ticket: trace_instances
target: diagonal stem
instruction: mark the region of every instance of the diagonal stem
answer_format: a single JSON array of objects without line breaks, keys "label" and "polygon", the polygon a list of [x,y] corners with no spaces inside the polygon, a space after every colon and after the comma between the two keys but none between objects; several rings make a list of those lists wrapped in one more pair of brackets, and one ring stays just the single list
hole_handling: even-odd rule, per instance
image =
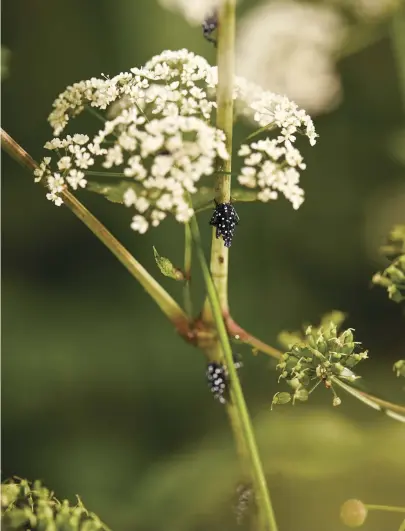
[{"label": "diagonal stem", "polygon": [[[65,204],[118,259],[130,273],[142,286],[157,304],[162,311],[174,325],[178,331],[183,337],[187,338],[189,333],[189,328],[187,316],[182,309],[177,303],[114,236],[107,230],[105,226],[84,207],[68,190],[64,190],[61,195]],[[38,166],[29,154],[1,128],[1,144],[3,149],[13,158],[32,173]]]}]

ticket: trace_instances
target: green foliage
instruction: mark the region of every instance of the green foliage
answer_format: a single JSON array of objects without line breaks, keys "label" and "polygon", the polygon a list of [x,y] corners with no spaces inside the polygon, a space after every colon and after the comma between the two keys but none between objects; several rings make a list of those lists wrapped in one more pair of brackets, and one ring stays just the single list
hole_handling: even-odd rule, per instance
[{"label": "green foliage", "polygon": [[67,500],[59,501],[54,497],[53,492],[42,486],[38,480],[31,484],[26,480],[19,480],[15,479],[1,484],[1,516],[3,528],[8,531],[17,531],[27,529],[34,531],[108,531],[108,529],[95,514],[87,511],[79,498],[76,506],[71,506]]},{"label": "green foliage", "polygon": [[123,199],[125,192],[129,189],[133,189],[136,193],[141,190],[141,186],[137,183],[131,182],[127,179],[117,177],[113,179],[112,178],[100,180],[93,180],[93,178],[86,175],[88,180],[87,189],[90,191],[100,194],[110,201],[116,203],[123,203],[125,199]]},{"label": "green foliage", "polygon": [[387,258],[391,260],[391,264],[382,272],[379,272],[374,275],[372,280],[374,284],[379,285],[386,288],[388,293],[389,298],[396,302],[400,302],[405,300],[405,225],[397,225],[391,230],[387,246],[382,246],[381,251]]},{"label": "green foliage", "polygon": [[159,269],[163,275],[173,279],[179,281],[185,280],[185,276],[184,272],[174,266],[168,258],[160,256],[155,247],[153,246],[154,255],[156,263]]},{"label": "green foliage", "polygon": [[[333,401],[334,406],[340,405],[341,401],[334,390],[332,383],[334,378],[338,377],[352,382],[358,378],[352,370],[360,361],[367,358],[367,351],[355,352],[356,348],[360,343],[354,341],[352,329],[348,329],[339,334],[338,329],[345,316],[340,312],[333,312],[323,317],[319,327],[307,326],[303,334],[282,332],[280,339],[283,344],[289,348],[283,355],[277,367],[281,372],[279,379],[285,379],[294,391],[291,397],[294,404],[296,400],[306,401],[310,393],[323,381],[325,387],[332,390],[334,396]],[[286,398],[287,393],[279,393],[273,399],[273,404],[290,402]],[[311,384],[313,380],[317,380],[315,385]]]}]

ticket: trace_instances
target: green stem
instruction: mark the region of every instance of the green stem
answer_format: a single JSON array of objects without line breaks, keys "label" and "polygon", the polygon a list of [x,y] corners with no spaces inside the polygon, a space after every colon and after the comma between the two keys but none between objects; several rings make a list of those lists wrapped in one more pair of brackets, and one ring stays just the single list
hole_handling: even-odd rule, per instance
[{"label": "green stem", "polygon": [[404,519],[401,524],[398,530],[399,531],[405,531],[405,519]]},{"label": "green stem", "polygon": [[90,105],[85,105],[84,110],[88,112],[95,117],[100,121],[104,123],[108,120],[107,119],[103,117],[104,116],[97,111]]},{"label": "green stem", "polygon": [[[142,286],[157,304],[162,311],[174,325],[181,335],[187,337],[189,330],[189,326],[187,317],[183,310],[176,302],[113,235],[107,230],[105,226],[86,209],[68,190],[64,190],[61,195],[65,204],[118,259],[130,273]],[[2,148],[13,158],[32,173],[38,166],[29,154],[1,128],[1,140]]]},{"label": "green stem", "polygon": [[250,461],[252,480],[255,492],[259,515],[263,530],[277,531],[277,525],[261,461],[250,418],[237,372],[234,363],[232,351],[222,314],[219,298],[204,255],[197,221],[194,215],[191,221],[191,232],[196,245],[199,260],[207,290],[208,297],[212,312],[213,319],[218,333],[220,343],[231,383],[230,388],[230,395],[231,403],[228,409],[236,437],[240,442],[239,447]]},{"label": "green stem", "polygon": [[191,321],[193,315],[192,302],[191,292],[190,285],[191,276],[192,256],[192,238],[191,231],[189,223],[185,223],[185,242],[184,263],[184,267],[185,281],[183,290],[184,304],[185,309],[188,316]]},{"label": "green stem", "polygon": [[[218,74],[217,97],[217,110],[216,127],[224,131],[226,138],[226,146],[229,157],[226,161],[218,161],[217,168],[217,175],[215,187],[215,197],[218,203],[230,202],[231,193],[231,173],[233,118],[233,88],[234,72],[235,20],[236,0],[224,0],[221,5],[218,16],[218,45],[217,56]],[[212,276],[218,295],[223,315],[229,312],[228,304],[228,261],[229,251],[223,244],[222,239],[215,238],[215,229],[213,229],[210,267]],[[203,317],[206,322],[212,322],[213,318],[209,301],[206,300],[203,312]]]},{"label": "green stem", "polygon": [[341,381],[338,377],[332,376],[331,381],[338,386],[346,391],[346,392],[365,404],[374,409],[382,412],[391,418],[398,421],[405,423],[405,407],[379,398],[363,391],[360,391]]},{"label": "green stem", "polygon": [[92,171],[86,170],[85,173],[86,176],[96,176],[109,178],[110,177],[117,177],[125,179],[132,182],[135,180],[131,177],[127,177],[124,173],[118,172],[112,172],[96,171]]},{"label": "green stem", "polygon": [[388,506],[384,505],[368,504],[364,504],[367,509],[370,510],[386,511],[387,512],[405,513],[405,507]]}]

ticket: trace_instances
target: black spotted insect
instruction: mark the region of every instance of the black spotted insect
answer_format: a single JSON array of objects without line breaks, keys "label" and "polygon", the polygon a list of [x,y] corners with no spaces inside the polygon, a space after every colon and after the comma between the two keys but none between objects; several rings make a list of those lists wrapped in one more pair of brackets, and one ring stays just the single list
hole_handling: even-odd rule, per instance
[{"label": "black spotted insect", "polygon": [[215,200],[216,207],[210,221],[210,225],[216,226],[216,238],[222,237],[224,241],[224,245],[229,248],[231,246],[235,228],[239,223],[240,219],[235,209],[231,203],[219,203]]},{"label": "black spotted insect", "polygon": [[[229,392],[229,375],[226,366],[221,364],[217,362],[210,362],[207,367],[206,374],[208,384],[211,391],[215,399],[219,401],[220,403],[225,404],[227,403]],[[234,357],[235,364],[235,368],[238,369],[242,367],[242,363],[235,358]]]},{"label": "black spotted insect", "polygon": [[215,48],[217,45],[217,41],[213,36],[212,38],[212,33],[217,29],[218,25],[218,17],[217,13],[213,13],[205,18],[203,23],[202,25],[203,35],[206,40],[214,44]]}]

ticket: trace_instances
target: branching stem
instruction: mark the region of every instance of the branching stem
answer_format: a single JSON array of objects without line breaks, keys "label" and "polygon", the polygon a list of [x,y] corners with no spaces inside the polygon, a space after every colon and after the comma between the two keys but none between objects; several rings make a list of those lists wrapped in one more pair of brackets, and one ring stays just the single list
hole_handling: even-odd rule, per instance
[{"label": "branching stem", "polygon": [[[183,310],[177,303],[114,236],[108,231],[104,225],[87,210],[83,204],[79,201],[67,190],[61,193],[64,203],[118,259],[130,273],[142,286],[157,304],[162,311],[173,324],[181,335],[187,338],[189,331],[189,326],[187,317]],[[13,158],[32,173],[38,166],[31,156],[2,129],[1,132],[1,140],[2,148]]]}]

